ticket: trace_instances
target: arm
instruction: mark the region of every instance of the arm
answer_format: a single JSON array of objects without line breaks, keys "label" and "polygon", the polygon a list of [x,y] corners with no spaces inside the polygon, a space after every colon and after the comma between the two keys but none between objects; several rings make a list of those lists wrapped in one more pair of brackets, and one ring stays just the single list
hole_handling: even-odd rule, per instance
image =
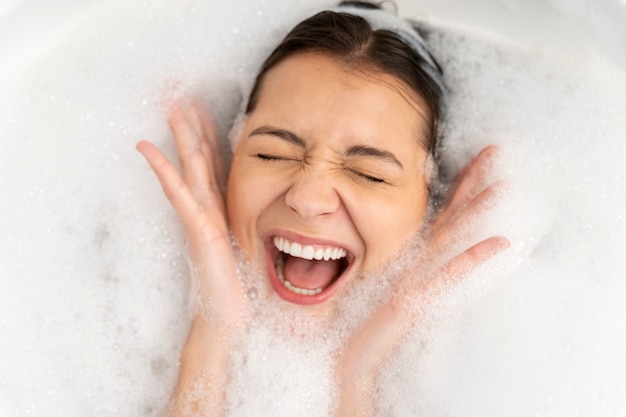
[{"label": "arm", "polygon": [[212,415],[220,415],[223,402],[224,388],[227,382],[227,369],[231,348],[241,329],[245,314],[245,300],[237,273],[226,217],[223,194],[225,177],[223,160],[217,135],[209,115],[194,103],[173,104],[168,121],[173,133],[180,164],[180,174],[156,146],[146,141],[138,142],[137,148],[147,160],[158,178],[164,192],[182,223],[188,240],[193,283],[197,289],[195,313],[181,356],[179,377],[173,398],[171,416],[189,415],[206,408],[212,410]]}]

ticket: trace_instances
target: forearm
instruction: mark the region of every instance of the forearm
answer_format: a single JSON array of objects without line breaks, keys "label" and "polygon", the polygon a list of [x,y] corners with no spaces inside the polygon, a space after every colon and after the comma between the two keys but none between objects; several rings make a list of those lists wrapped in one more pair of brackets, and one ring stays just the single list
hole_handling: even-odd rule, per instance
[{"label": "forearm", "polygon": [[170,417],[209,415],[213,416],[220,415],[224,412],[225,390],[228,380],[228,368],[232,345],[227,332],[219,329],[212,325],[200,316],[196,316],[193,320],[188,337],[181,353],[179,375],[177,384],[175,388],[169,413]]},{"label": "forearm", "polygon": [[337,405],[335,417],[373,417],[375,414],[375,402],[376,372],[372,372],[372,369],[366,369],[359,365],[357,361],[351,360],[355,358],[348,357],[343,360],[338,371],[338,392]]}]

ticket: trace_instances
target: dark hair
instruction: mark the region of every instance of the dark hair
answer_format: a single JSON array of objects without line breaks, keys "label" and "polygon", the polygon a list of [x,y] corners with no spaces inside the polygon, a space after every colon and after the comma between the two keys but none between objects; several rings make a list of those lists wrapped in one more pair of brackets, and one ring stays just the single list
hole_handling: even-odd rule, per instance
[{"label": "dark hair", "polygon": [[[261,87],[265,74],[272,68],[290,56],[310,52],[327,54],[356,69],[376,71],[394,76],[405,84],[424,101],[429,111],[430,123],[424,147],[433,154],[436,147],[437,128],[443,97],[443,92],[437,83],[423,69],[424,58],[394,32],[386,29],[373,30],[370,24],[362,17],[349,14],[329,11],[323,11],[301,22],[290,31],[263,64],[255,81],[246,109],[246,115],[253,111],[258,101]],[[378,6],[368,3],[350,1],[340,4],[368,8],[378,8]]]}]

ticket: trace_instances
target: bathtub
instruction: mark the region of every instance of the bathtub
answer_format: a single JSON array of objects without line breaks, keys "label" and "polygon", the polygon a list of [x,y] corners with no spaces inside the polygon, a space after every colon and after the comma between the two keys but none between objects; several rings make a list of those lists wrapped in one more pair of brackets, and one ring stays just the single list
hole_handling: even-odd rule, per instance
[{"label": "bathtub", "polygon": [[[146,164],[133,149],[139,139],[150,139],[174,155],[161,103],[164,94],[192,94],[214,110],[219,130],[225,138],[256,65],[294,21],[332,3],[320,0],[250,2],[180,1],[56,1],[12,0],[0,5],[0,203],[3,214],[0,226],[0,416],[162,415],[176,376],[178,355],[189,324],[189,286],[183,233]],[[626,382],[626,324],[624,320],[626,225],[624,192],[626,65],[626,3],[622,1],[421,1],[397,0],[401,15],[419,18],[434,30],[433,47],[455,92],[446,161],[455,172],[481,147],[496,142],[505,150],[499,172],[513,178],[511,194],[482,231],[510,234],[514,248],[443,299],[428,322],[416,329],[383,374],[379,405],[383,414],[468,416],[589,415],[623,415],[626,409],[622,388]],[[257,360],[237,374],[230,415],[247,415],[262,408],[270,415],[328,415],[330,386],[328,372],[315,372],[327,362],[319,350],[304,361],[300,346],[275,348],[265,335],[256,335],[261,342],[246,355]],[[288,379],[278,353],[298,364]],[[249,382],[264,378],[273,384],[260,391]],[[296,393],[297,401],[283,395],[287,389]]]}]

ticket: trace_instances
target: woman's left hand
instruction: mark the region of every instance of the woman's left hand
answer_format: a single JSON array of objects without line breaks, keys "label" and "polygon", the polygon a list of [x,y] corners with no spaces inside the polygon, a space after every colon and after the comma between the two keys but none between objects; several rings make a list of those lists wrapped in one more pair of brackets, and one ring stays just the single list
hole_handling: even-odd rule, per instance
[{"label": "woman's left hand", "polygon": [[[419,313],[425,311],[430,303],[442,290],[459,282],[478,266],[510,246],[509,240],[499,236],[490,237],[454,255],[448,254],[450,248],[456,244],[459,236],[466,235],[473,222],[484,213],[486,209],[493,201],[502,183],[498,180],[480,190],[486,168],[498,152],[494,146],[483,149],[477,156],[459,175],[451,191],[449,200],[433,224],[427,252],[421,259],[420,270],[425,272],[419,281],[412,283],[400,282],[401,291],[395,291],[391,299],[377,310],[366,323],[351,336],[338,364],[338,376],[340,380],[339,416],[374,416],[374,405],[372,395],[380,368],[418,318]],[[407,279],[416,279],[410,273]]]}]

